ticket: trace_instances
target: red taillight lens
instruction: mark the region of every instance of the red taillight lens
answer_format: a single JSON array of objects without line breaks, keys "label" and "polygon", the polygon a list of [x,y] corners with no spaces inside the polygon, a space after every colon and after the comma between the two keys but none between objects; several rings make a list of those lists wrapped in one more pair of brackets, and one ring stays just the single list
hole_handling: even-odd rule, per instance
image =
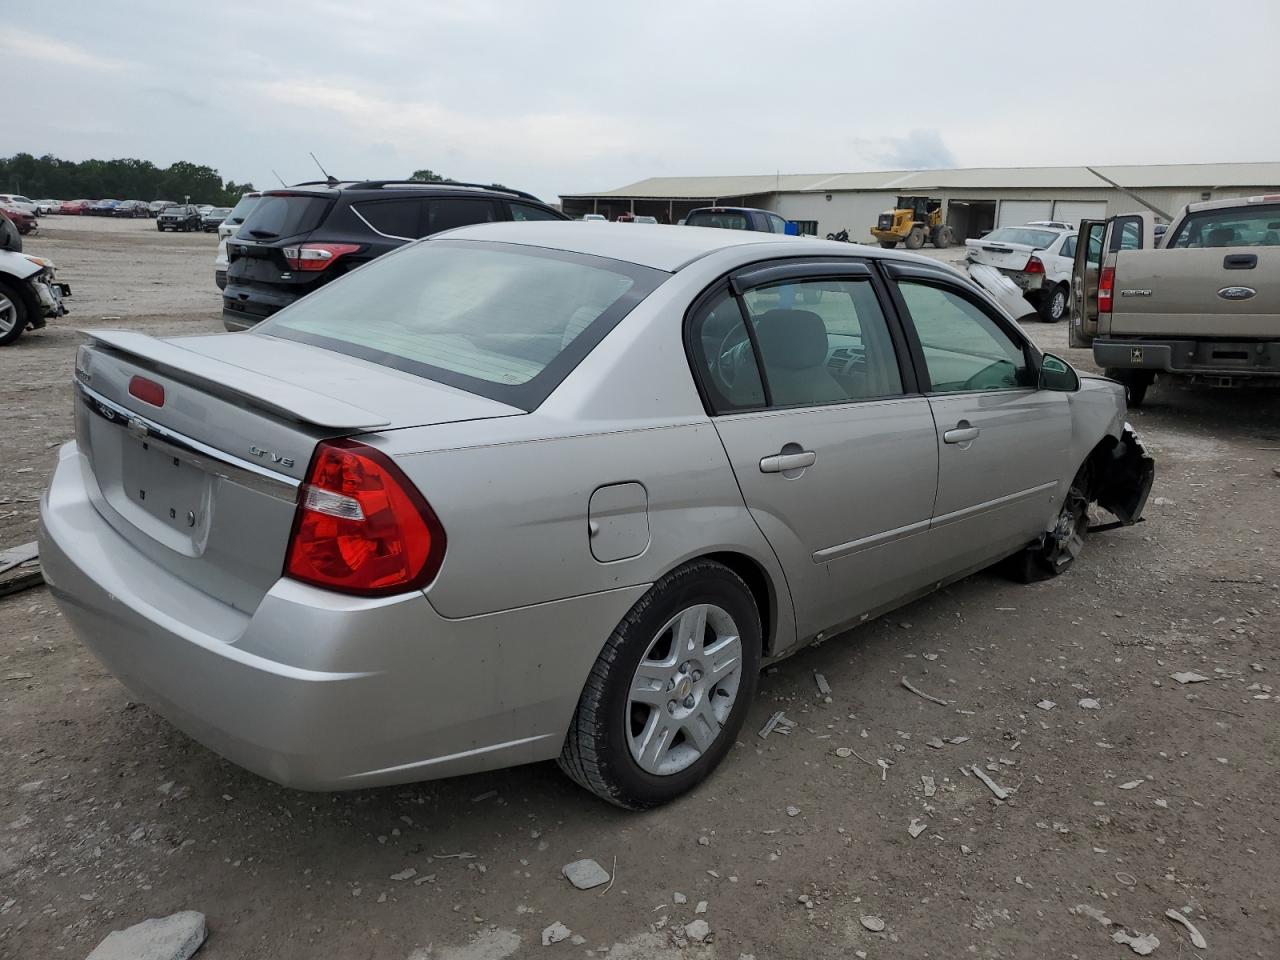
[{"label": "red taillight lens", "polygon": [[1032,274],[1045,274],[1045,269],[1043,262],[1037,256],[1031,256],[1025,268],[1025,272]]},{"label": "red taillight lens", "polygon": [[1114,267],[1105,267],[1100,270],[1098,292],[1098,312],[1112,312],[1115,271]]},{"label": "red taillight lens", "polygon": [[128,386],[128,391],[130,395],[144,402],[156,407],[163,407],[165,400],[165,393],[162,385],[150,379],[135,375],[131,379]]},{"label": "red taillight lens", "polygon": [[325,270],[342,256],[358,251],[361,245],[355,244],[331,243],[307,243],[299,246],[283,248],[283,254],[290,268],[295,270],[316,272]]},{"label": "red taillight lens", "polygon": [[305,484],[301,487],[284,572],[286,576],[335,591],[372,596],[400,593],[422,588],[432,580],[440,568],[445,549],[445,532],[428,503],[390,459],[371,447],[349,440],[320,442],[313,457]]}]

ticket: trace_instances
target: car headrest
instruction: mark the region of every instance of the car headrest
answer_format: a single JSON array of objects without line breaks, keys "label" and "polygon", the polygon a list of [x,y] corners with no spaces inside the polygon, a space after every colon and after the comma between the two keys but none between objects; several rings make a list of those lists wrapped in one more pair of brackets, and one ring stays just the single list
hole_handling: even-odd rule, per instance
[{"label": "car headrest", "polygon": [[1210,230],[1207,241],[1208,245],[1217,247],[1229,245],[1235,238],[1235,230],[1231,228],[1217,228]]},{"label": "car headrest", "polygon": [[766,312],[756,320],[755,329],[765,365],[794,369],[802,369],[826,364],[828,350],[828,339],[825,325],[821,317],[812,311],[789,309],[774,309]]}]

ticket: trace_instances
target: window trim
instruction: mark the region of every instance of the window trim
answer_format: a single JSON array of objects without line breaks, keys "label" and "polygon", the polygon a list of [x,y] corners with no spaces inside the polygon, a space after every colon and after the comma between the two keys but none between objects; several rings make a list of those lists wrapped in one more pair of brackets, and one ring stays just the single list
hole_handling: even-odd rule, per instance
[{"label": "window trim", "polygon": [[[848,405],[895,401],[924,395],[917,373],[917,363],[894,297],[896,293],[873,266],[869,258],[826,258],[782,258],[740,266],[713,281],[692,301],[684,316],[682,336],[687,362],[705,412],[710,418],[764,412],[770,413],[828,409]],[[875,398],[852,398],[820,404],[779,406],[773,404],[767,375],[743,297],[745,293],[763,286],[773,285],[788,280],[797,282],[831,280],[864,280],[871,284],[886,325],[897,365],[902,389],[900,393]],[[765,397],[765,404],[721,410],[716,407],[713,392],[706,382],[707,372],[697,358],[701,354],[699,338],[694,337],[694,324],[707,304],[727,290],[736,304],[744,327],[747,331]]]},{"label": "window trim", "polygon": [[921,283],[956,295],[981,311],[1021,348],[1029,370],[1033,373],[1039,369],[1041,352],[1026,334],[989,303],[981,293],[946,275],[942,270],[913,264],[881,261],[887,278],[893,282],[888,284],[895,308],[899,312],[903,328],[907,335],[922,392],[929,397],[974,396],[990,394],[1006,395],[1018,391],[1034,392],[1039,388],[1035,385],[976,391],[934,391],[923,349],[914,321],[898,286],[902,280]]}]

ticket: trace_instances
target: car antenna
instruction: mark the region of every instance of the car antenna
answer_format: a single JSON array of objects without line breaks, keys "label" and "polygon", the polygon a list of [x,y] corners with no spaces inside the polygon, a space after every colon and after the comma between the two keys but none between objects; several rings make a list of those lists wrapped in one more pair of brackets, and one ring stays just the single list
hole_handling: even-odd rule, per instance
[{"label": "car antenna", "polygon": [[340,182],[325,170],[318,160],[313,152],[309,152],[311,157],[326,178],[329,186],[335,186]]},{"label": "car antenna", "polygon": [[276,176],[277,180],[279,180],[282,186],[287,188],[287,185],[283,179],[273,167],[271,172]]}]

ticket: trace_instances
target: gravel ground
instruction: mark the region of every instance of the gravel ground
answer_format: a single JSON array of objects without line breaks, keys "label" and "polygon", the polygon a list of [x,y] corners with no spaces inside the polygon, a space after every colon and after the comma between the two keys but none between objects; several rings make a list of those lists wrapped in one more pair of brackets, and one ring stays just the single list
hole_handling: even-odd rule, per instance
[{"label": "gravel ground", "polygon": [[[130,696],[73,638],[44,588],[0,600],[0,959],[84,955],[112,929],[190,908],[208,915],[207,958],[497,958],[526,955],[725,958],[1130,957],[1110,935],[1120,929],[1159,937],[1158,957],[1275,957],[1280,954],[1280,809],[1273,791],[1280,748],[1280,556],[1280,402],[1265,395],[1157,387],[1132,418],[1158,457],[1158,478],[1146,524],[1096,535],[1074,570],[1058,580],[1025,588],[983,573],[770,669],[736,749],[709,783],[672,806],[639,816],[615,811],[574,788],[549,764],[428,784],[343,794],[294,793],[234,768],[174,729]],[[112,325],[161,335],[220,330],[211,235],[159,235],[151,222],[48,218],[27,251],[52,256],[75,292],[74,314],[0,352],[0,396],[7,416],[0,487],[0,546],[33,539],[35,504],[60,442],[71,434],[68,384],[80,328]],[[559,876],[562,864],[593,857],[616,877],[610,890],[577,891]],[[1066,349],[1064,326],[1035,325],[1031,336],[1085,368],[1089,355]],[[1163,914],[1182,909],[1208,940],[1206,953]],[[777,709],[798,723],[789,737],[755,735]],[[710,942],[680,946],[673,934],[697,919],[707,922]],[[962,766],[975,765],[1012,794],[1004,804]],[[541,932],[558,921],[574,936],[544,949]],[[942,707],[904,690],[901,678],[949,703]],[[1190,669],[1209,679],[1183,687],[1169,675]],[[815,670],[831,685],[829,701],[817,692]]]}]

